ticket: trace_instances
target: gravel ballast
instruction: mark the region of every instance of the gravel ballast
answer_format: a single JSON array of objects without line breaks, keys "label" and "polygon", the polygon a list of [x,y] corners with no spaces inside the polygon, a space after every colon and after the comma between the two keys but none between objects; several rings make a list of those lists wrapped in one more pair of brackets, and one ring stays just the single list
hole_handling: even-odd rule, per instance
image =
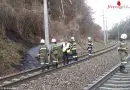
[{"label": "gravel ballast", "polygon": [[119,63],[119,56],[116,49],[114,50],[99,56],[93,58],[87,61],[85,61],[81,63],[74,65],[70,67],[65,68],[65,69],[54,72],[50,74],[41,76],[35,80],[31,80],[31,81],[19,86],[18,85],[18,90],[83,90],[84,87],[87,87],[87,85],[92,83],[92,81],[94,81],[105,72],[109,70],[118,63]]}]

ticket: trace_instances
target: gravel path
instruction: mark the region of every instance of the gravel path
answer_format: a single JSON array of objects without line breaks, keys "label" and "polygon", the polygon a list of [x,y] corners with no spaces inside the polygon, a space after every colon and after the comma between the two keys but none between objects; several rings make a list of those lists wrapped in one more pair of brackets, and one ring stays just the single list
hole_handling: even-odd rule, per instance
[{"label": "gravel path", "polygon": [[102,73],[109,70],[110,69],[119,62],[118,54],[116,50],[114,50],[112,51],[107,53],[100,56],[95,57],[92,59],[88,61],[83,62],[79,64],[73,65],[75,66],[68,67],[65,69],[50,74],[44,76],[44,75],[38,78],[36,79],[38,80],[33,80],[29,82],[19,86],[18,89],[19,90],[83,90],[84,87],[91,83],[97,78],[102,75]]}]

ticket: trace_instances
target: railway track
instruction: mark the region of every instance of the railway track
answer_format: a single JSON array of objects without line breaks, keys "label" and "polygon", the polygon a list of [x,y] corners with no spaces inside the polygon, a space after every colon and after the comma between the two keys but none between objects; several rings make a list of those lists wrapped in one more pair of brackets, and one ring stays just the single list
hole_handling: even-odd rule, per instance
[{"label": "railway track", "polygon": [[116,44],[113,45],[108,47],[94,52],[92,56],[90,58],[87,53],[85,54],[81,54],[83,55],[78,56],[78,60],[79,61],[75,62],[74,61],[69,64],[64,66],[65,65],[61,65],[62,63],[61,61],[60,64],[58,68],[57,69],[53,68],[50,68],[50,70],[46,70],[43,72],[42,73],[41,67],[40,67],[33,69],[25,71],[19,72],[21,73],[14,74],[0,78],[0,89],[6,87],[10,87],[19,83],[21,83],[25,81],[26,80],[33,79],[31,78],[37,77],[43,74],[46,74],[52,72],[56,72],[56,71],[64,68],[67,67],[71,66],[75,64],[80,63],[91,58],[101,55],[104,53],[109,52],[111,50],[116,49]]},{"label": "railway track", "polygon": [[127,64],[126,69],[128,70],[128,74],[122,73],[121,74],[119,70],[121,63],[120,63],[117,65],[109,71],[107,72],[106,72],[95,81],[91,84],[88,85],[88,87],[85,87],[84,90],[130,90],[130,63]]}]

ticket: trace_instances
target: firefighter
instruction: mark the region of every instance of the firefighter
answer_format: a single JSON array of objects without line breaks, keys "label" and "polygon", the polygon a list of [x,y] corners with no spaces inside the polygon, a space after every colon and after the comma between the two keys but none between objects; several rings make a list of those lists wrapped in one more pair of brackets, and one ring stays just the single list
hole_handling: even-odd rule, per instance
[{"label": "firefighter", "polygon": [[70,48],[68,48],[72,50],[72,57],[76,62],[78,60],[77,55],[76,46],[76,42],[74,37],[71,37],[70,44]]},{"label": "firefighter", "polygon": [[[38,58],[40,62],[40,63],[42,66],[44,70],[45,66],[48,66],[49,62],[48,64],[48,57],[47,59],[48,52],[47,48],[45,44],[45,40],[43,39],[41,39],[40,43],[40,47],[39,54],[36,56],[40,57]],[[49,68],[48,67],[48,69],[49,69]]]},{"label": "firefighter", "polygon": [[90,57],[92,54],[92,52],[93,48],[92,50],[93,46],[92,38],[90,37],[88,37],[88,48],[87,49]]},{"label": "firefighter", "polygon": [[69,52],[71,52],[70,47],[70,43],[64,42],[63,43],[63,61],[64,59],[63,64],[65,65],[69,63],[69,57],[71,53]]},{"label": "firefighter", "polygon": [[62,47],[63,55],[63,64],[66,65],[67,57],[67,51],[66,44],[68,43],[64,42],[63,43],[63,49]]},{"label": "firefighter", "polygon": [[53,65],[56,65],[54,67],[58,68],[56,67],[58,67],[59,55],[59,45],[58,47],[57,42],[55,38],[53,38],[51,42],[52,43],[51,50],[51,56]]},{"label": "firefighter", "polygon": [[128,54],[126,44],[127,35],[124,33],[123,35],[122,33],[120,39],[119,44],[118,51],[120,58],[121,62],[120,71],[122,73],[128,73],[125,69],[126,63],[127,65],[127,60]]}]

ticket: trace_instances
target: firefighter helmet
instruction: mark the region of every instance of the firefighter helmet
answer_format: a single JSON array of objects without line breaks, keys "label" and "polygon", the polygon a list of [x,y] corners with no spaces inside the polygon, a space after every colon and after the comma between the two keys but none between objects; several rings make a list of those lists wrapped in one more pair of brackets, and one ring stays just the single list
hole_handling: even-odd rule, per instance
[{"label": "firefighter helmet", "polygon": [[127,39],[127,34],[123,33],[123,35],[122,33],[120,38],[123,39]]},{"label": "firefighter helmet", "polygon": [[73,37],[70,38],[72,39],[70,40],[75,41],[75,38]]},{"label": "firefighter helmet", "polygon": [[45,42],[45,40],[44,39],[40,39],[42,40],[39,42],[44,44]]},{"label": "firefighter helmet", "polygon": [[75,40],[75,38],[73,37],[70,38],[73,40]]},{"label": "firefighter helmet", "polygon": [[88,40],[91,40],[91,37],[88,37]]},{"label": "firefighter helmet", "polygon": [[54,38],[50,41],[53,43],[57,42],[56,41],[56,39]]}]

